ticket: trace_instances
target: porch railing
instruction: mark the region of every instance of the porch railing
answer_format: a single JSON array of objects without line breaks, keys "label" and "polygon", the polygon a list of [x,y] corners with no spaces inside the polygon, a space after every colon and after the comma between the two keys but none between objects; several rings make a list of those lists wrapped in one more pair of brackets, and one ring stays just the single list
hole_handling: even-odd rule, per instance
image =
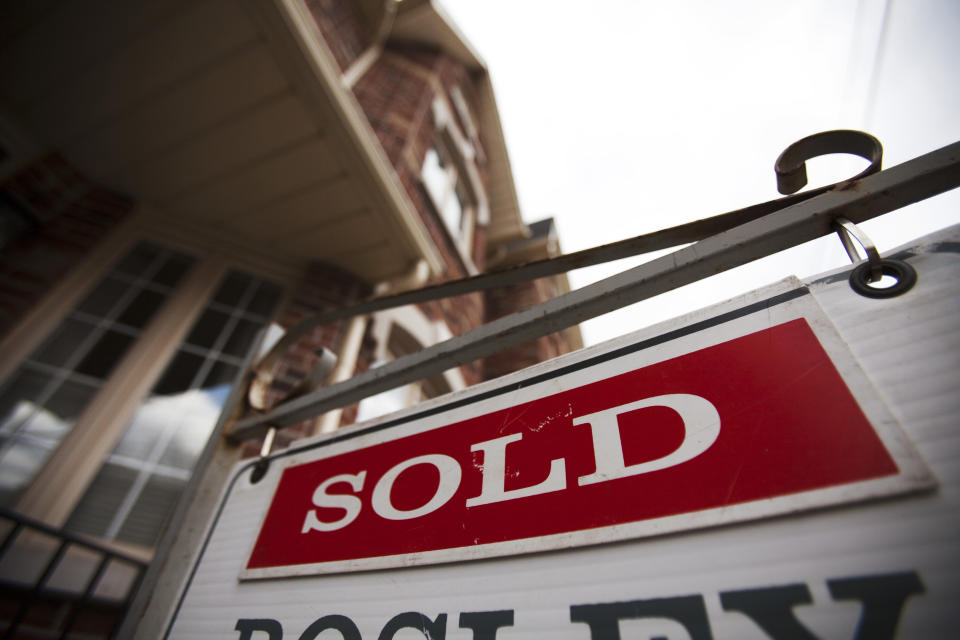
[{"label": "porch railing", "polygon": [[51,638],[101,639],[113,637],[139,585],[147,566],[143,560],[58,529],[7,509],[0,509],[0,630],[3,640]]}]

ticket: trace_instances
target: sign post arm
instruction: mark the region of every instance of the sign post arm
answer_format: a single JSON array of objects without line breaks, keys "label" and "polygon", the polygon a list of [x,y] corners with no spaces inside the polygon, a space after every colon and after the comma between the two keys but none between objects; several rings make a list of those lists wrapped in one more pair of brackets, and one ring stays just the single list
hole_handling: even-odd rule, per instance
[{"label": "sign post arm", "polygon": [[673,253],[517,313],[505,316],[468,332],[317,391],[282,404],[268,414],[240,419],[227,436],[230,440],[241,441],[263,435],[269,425],[286,426],[359,401],[368,396],[406,384],[551,333],[614,310],[834,232],[834,221],[839,215],[858,223],[960,186],[960,142],[932,152],[705,239]]}]

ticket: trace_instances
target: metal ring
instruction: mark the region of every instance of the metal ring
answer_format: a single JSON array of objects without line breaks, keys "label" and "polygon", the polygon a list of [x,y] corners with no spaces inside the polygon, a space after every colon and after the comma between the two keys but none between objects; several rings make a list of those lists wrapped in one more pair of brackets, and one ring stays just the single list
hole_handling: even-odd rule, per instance
[{"label": "metal ring", "polygon": [[878,282],[882,276],[881,258],[878,249],[867,235],[851,221],[843,217],[837,217],[834,221],[838,235],[851,261],[855,264],[861,260],[851,237],[857,241],[863,248],[867,256],[866,260],[869,265],[869,282]]},{"label": "metal ring", "polygon": [[898,296],[911,289],[917,283],[917,274],[915,269],[906,262],[892,259],[882,259],[880,263],[882,274],[898,279],[896,283],[889,287],[874,287],[869,284],[871,265],[868,261],[858,265],[850,274],[849,281],[851,288],[860,295],[871,298],[888,298]]}]

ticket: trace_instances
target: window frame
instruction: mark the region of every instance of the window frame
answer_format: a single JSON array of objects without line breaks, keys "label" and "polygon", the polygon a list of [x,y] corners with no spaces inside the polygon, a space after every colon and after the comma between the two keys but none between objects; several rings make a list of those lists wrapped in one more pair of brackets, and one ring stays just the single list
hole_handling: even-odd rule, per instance
[{"label": "window frame", "polygon": [[[479,273],[472,259],[473,243],[476,227],[489,223],[489,204],[477,166],[478,152],[474,144],[461,130],[455,118],[447,96],[442,93],[434,98],[431,108],[435,129],[434,136],[419,168],[421,182],[432,206],[449,232],[459,253],[471,276]],[[438,189],[426,178],[424,168],[433,149],[441,156],[446,155],[446,166],[441,165],[447,173],[447,181],[442,189]],[[459,191],[465,196],[466,206],[462,206],[461,220],[458,228],[452,228],[443,213],[446,199],[457,197]]]},{"label": "window frame", "polygon": [[[14,509],[55,526],[63,526],[123,434],[139,406],[148,396],[225,275],[234,268],[278,284],[283,291],[272,317],[287,304],[294,286],[301,274],[297,266],[280,263],[254,251],[245,252],[232,245],[185,225],[175,229],[148,210],[138,209],[125,220],[78,265],[50,290],[0,343],[0,380],[7,380],[20,365],[60,324],[123,255],[139,242],[147,241],[190,254],[196,261],[129,350],[118,362],[21,496]],[[105,544],[149,558],[153,549],[104,539]]]},{"label": "window frame", "polygon": [[[416,307],[402,307],[372,314],[369,331],[376,345],[373,355],[375,362],[385,362],[408,355],[416,350],[417,345],[425,347],[449,339],[452,335],[446,325],[440,321],[431,321]],[[459,368],[454,367],[427,379],[415,381],[400,388],[406,393],[404,409],[442,394],[430,393],[432,389],[442,388],[442,393],[449,393],[465,389],[467,385]],[[369,415],[363,419],[373,419],[380,416]]]}]

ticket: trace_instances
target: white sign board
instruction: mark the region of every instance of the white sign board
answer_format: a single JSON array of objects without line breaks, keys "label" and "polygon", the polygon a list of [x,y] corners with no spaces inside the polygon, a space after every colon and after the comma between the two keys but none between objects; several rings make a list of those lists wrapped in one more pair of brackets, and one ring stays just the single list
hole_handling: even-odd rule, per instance
[{"label": "white sign board", "polygon": [[957,366],[960,342],[957,276],[960,257],[943,241],[909,257],[921,276],[915,289],[897,298],[873,301],[853,293],[842,275],[809,282],[787,281],[727,303],[327,437],[304,441],[274,455],[266,477],[253,485],[250,462],[239,466],[227,488],[166,631],[166,637],[264,639],[389,638],[795,638],[935,637],[958,622],[953,606],[959,595],[956,499]]}]

